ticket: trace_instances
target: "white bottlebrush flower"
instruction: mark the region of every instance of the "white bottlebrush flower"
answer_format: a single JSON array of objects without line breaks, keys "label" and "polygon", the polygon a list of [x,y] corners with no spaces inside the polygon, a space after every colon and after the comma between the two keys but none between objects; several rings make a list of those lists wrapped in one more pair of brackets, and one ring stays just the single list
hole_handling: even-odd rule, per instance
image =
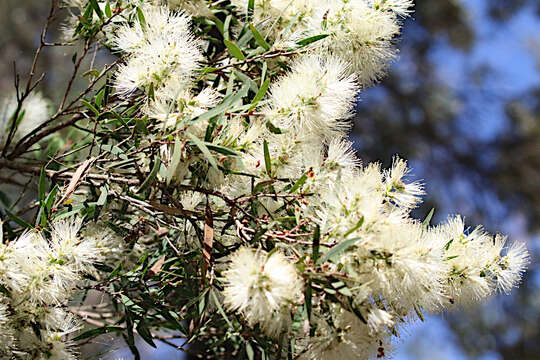
[{"label": "white bottlebrush flower", "polygon": [[394,320],[392,315],[387,311],[376,308],[371,308],[367,316],[367,324],[370,329],[371,333],[380,333],[387,328],[391,328],[394,324]]},{"label": "white bottlebrush flower", "polygon": [[[379,333],[375,334],[370,331],[370,327],[363,322],[354,314],[334,304],[332,304],[328,313],[321,315],[315,322],[316,326],[315,335],[309,338],[306,352],[302,355],[301,359],[320,360],[331,360],[335,359],[346,360],[381,358],[388,354],[390,347],[386,340],[386,336]],[[330,322],[325,319],[326,317]]]},{"label": "white bottlebrush flower", "polygon": [[[313,9],[312,0],[254,0],[254,11],[256,23],[262,23],[264,27],[272,30],[269,34],[269,36],[273,36],[285,27],[292,19],[296,18],[296,23],[301,23]],[[240,14],[244,14],[247,13],[249,0],[232,0],[231,3],[237,7]]]},{"label": "white bottlebrush flower", "polygon": [[[17,125],[16,131],[12,139],[16,140],[20,139],[49,119],[50,113],[49,102],[38,92],[32,92],[24,101],[19,116],[24,115]],[[0,100],[0,149],[7,139],[11,126],[12,117],[17,107],[17,103],[15,95],[12,95],[7,98]]]},{"label": "white bottlebrush flower", "polygon": [[250,324],[259,324],[270,335],[278,335],[289,322],[292,304],[298,301],[303,284],[297,273],[295,266],[286,259],[284,255],[278,252],[270,254],[260,250],[257,251],[244,247],[232,255],[230,264],[224,275],[226,285],[224,290],[225,304],[229,309],[242,313]]},{"label": "white bottlebrush flower", "polygon": [[354,168],[358,168],[361,163],[359,159],[356,156],[354,149],[352,148],[353,144],[349,141],[340,139],[332,139],[328,145],[328,148],[326,156],[324,160],[324,165],[327,169],[342,169],[342,170]]},{"label": "white bottlebrush flower", "polygon": [[529,260],[529,255],[524,245],[516,242],[505,249],[506,237],[498,235],[494,237],[485,232],[482,227],[477,227],[471,230],[466,228],[463,219],[458,216],[450,219],[447,223],[433,230],[445,245],[445,258],[450,270],[445,283],[446,292],[452,303],[470,303],[479,301],[495,293],[498,289],[507,293],[520,282],[522,274]]},{"label": "white bottlebrush flower", "polygon": [[403,182],[404,178],[410,171],[407,167],[407,162],[404,160],[397,157],[394,157],[392,168],[385,172],[385,178],[384,182],[385,186],[386,196],[389,202],[405,210],[409,210],[417,206],[421,202],[421,197],[425,194],[422,183],[418,181],[407,183]]},{"label": "white bottlebrush flower", "polygon": [[121,25],[113,42],[116,48],[128,54],[125,64],[119,67],[116,77],[116,86],[121,93],[129,93],[140,87],[148,92],[151,87],[158,88],[172,79],[186,85],[190,82],[197,68],[202,57],[199,47],[200,43],[192,34],[190,27],[190,17],[182,13],[174,13],[162,6],[146,5],[142,9],[145,19],[144,25],[139,21],[135,22],[134,26]]},{"label": "white bottlebrush flower", "polygon": [[[220,100],[220,95],[214,90],[210,88],[206,88],[196,94],[189,90],[180,88],[176,90],[167,85],[156,94],[155,99],[143,110],[150,118],[155,119],[165,124],[166,127],[174,130],[176,127],[187,126],[188,121],[202,114],[217,105]],[[192,125],[192,130],[196,136],[201,136],[206,130],[206,124],[199,122]]]},{"label": "white bottlebrush flower", "polygon": [[385,11],[391,11],[403,17],[407,17],[413,12],[414,2],[413,0],[372,0],[371,2],[375,9]]},{"label": "white bottlebrush flower", "polygon": [[325,58],[313,55],[300,57],[298,61],[292,65],[292,70],[275,84],[270,89],[269,107],[264,110],[268,118],[277,126],[292,131],[297,134],[325,139],[331,139],[342,134],[351,125],[343,120],[350,117],[356,94],[358,90],[353,77],[347,75],[347,65],[334,57]]},{"label": "white bottlebrush flower", "polygon": [[78,235],[82,224],[82,218],[77,217],[69,219],[61,220],[57,221],[52,224],[53,232],[52,230],[51,248],[54,259],[61,264],[68,264],[74,267],[75,271],[79,273],[87,273],[92,271],[94,263],[101,259],[101,254],[95,243],[93,238],[82,238]]},{"label": "white bottlebrush flower", "polygon": [[307,26],[308,32],[316,34],[330,34],[327,38],[320,42],[315,43],[324,53],[329,52],[351,63],[351,70],[357,73],[358,79],[361,84],[368,85],[379,79],[388,65],[396,56],[396,51],[393,45],[394,37],[399,34],[400,26],[394,13],[389,11],[381,11],[374,8],[374,6],[365,1],[322,1],[317,3],[317,10],[310,18],[310,22]]},{"label": "white bottlebrush flower", "polygon": [[381,295],[400,312],[410,312],[416,304],[431,310],[439,310],[443,301],[444,289],[441,283],[448,272],[448,267],[443,258],[443,250],[441,245],[432,237],[424,231],[421,224],[408,222],[399,223],[381,220],[371,226],[370,232],[363,237],[367,238],[356,251],[344,256],[344,261],[354,266],[362,282],[371,282],[369,287],[374,294]]},{"label": "white bottlebrush flower", "polygon": [[[506,254],[498,262],[494,267],[493,271],[496,278],[496,285],[498,289],[507,294],[520,283],[523,274],[527,266],[530,262],[530,256],[526,248],[524,243],[518,242],[514,242],[509,247]],[[506,238],[501,241],[505,242]]]},{"label": "white bottlebrush flower", "polygon": [[126,254],[127,247],[123,239],[104,224],[99,222],[97,223],[88,223],[82,232],[81,237],[86,242],[93,245],[93,246],[99,254],[99,261],[114,267],[117,262],[122,260]]}]

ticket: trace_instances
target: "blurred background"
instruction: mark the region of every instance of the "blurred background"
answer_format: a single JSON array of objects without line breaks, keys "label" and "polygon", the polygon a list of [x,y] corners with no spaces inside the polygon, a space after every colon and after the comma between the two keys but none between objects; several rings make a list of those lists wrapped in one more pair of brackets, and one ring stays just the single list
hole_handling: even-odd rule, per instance
[{"label": "blurred background", "polygon": [[[488,231],[505,233],[514,240],[526,241],[534,259],[521,287],[508,296],[499,296],[478,307],[426,318],[426,322],[414,324],[398,345],[393,357],[399,360],[420,359],[480,359],[485,360],[514,359],[523,360],[540,359],[540,274],[537,262],[540,244],[540,0],[418,0],[415,14],[404,23],[400,59],[393,64],[386,79],[375,87],[367,89],[360,95],[354,129],[351,135],[364,162],[379,161],[388,167],[395,153],[410,160],[414,179],[424,179],[428,195],[423,206],[415,214],[422,219],[432,207],[436,209],[434,223],[441,221],[451,214],[462,213],[469,224],[484,224]],[[21,73],[28,71],[49,6],[48,1],[22,0],[0,0],[0,97],[7,96],[13,91],[13,61]],[[52,100],[57,101],[76,47],[46,48],[39,70],[50,69],[40,90]],[[163,349],[152,352],[148,349],[143,359],[181,359],[180,354]],[[106,354],[106,359],[121,356],[130,359],[129,352],[120,349]]]}]

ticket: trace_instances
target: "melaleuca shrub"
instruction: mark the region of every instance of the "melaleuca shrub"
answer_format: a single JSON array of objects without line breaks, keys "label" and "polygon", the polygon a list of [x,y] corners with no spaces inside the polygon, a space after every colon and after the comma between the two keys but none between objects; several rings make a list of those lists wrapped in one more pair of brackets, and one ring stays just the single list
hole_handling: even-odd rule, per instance
[{"label": "melaleuca shrub", "polygon": [[[390,169],[360,162],[347,136],[359,92],[382,77],[388,65],[397,58],[396,42],[403,20],[413,12],[411,0],[260,0],[204,1],[200,0],[139,1],[65,0],[53,4],[35,60],[47,46],[70,46],[77,49],[72,74],[59,98],[47,100],[37,92],[42,78],[36,78],[33,66],[25,85],[17,82],[17,91],[1,104],[0,167],[19,181],[36,182],[37,190],[29,207],[4,198],[6,220],[0,250],[0,357],[8,359],[74,359],[80,355],[77,348],[96,337],[122,338],[138,359],[137,336],[153,346],[169,346],[211,358],[369,359],[386,357],[405,325],[424,315],[480,301],[500,291],[506,293],[519,283],[529,258],[526,246],[466,225],[461,216],[450,216],[446,223],[430,226],[430,218],[419,220],[410,215],[425,193],[423,183],[411,179],[407,162],[396,156]],[[58,43],[46,43],[53,18],[64,15]],[[108,56],[109,63],[99,68],[94,59]]]}]

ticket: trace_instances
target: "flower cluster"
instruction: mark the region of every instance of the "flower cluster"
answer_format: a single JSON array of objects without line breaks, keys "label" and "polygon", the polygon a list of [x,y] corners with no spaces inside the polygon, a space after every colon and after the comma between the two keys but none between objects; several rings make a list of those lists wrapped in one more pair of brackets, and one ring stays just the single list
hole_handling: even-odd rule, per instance
[{"label": "flower cluster", "polygon": [[[177,137],[175,146],[162,146],[161,151],[167,167],[167,180],[180,185],[198,184],[213,188],[232,199],[253,197],[252,180],[272,184],[271,192],[285,195],[294,183],[298,194],[311,194],[295,205],[294,214],[320,232],[319,259],[305,260],[312,249],[292,240],[278,244],[283,250],[268,253],[258,247],[243,247],[230,256],[230,263],[224,273],[224,302],[229,310],[239,313],[251,327],[257,327],[270,337],[277,338],[284,333],[290,334],[296,308],[310,302],[312,330],[291,334],[305,348],[299,353],[305,359],[361,358],[380,357],[389,351],[389,338],[398,332],[397,324],[426,310],[436,312],[460,303],[479,301],[499,289],[506,292],[518,283],[529,255],[522,244],[505,245],[506,238],[490,236],[480,229],[468,230],[459,217],[450,218],[447,224],[431,227],[412,218],[409,212],[418,205],[424,192],[422,183],[408,180],[409,170],[405,161],[396,157],[391,169],[383,170],[377,163],[361,166],[346,138],[350,118],[359,89],[378,78],[390,60],[395,57],[394,38],[399,32],[399,18],[410,14],[411,1],[277,1],[256,1],[254,11],[262,26],[263,33],[277,26],[274,45],[287,44],[301,36],[325,35],[287,63],[290,69],[276,77],[257,113],[220,117],[212,122],[204,114],[219,104],[222,95],[226,104],[232,96],[229,89],[224,96],[215,89],[203,88],[196,92],[191,81],[201,55],[198,42],[189,32],[189,17],[154,4],[143,7],[145,23],[121,26],[113,42],[128,56],[117,74],[117,87],[126,95],[139,88],[150,95],[144,113]],[[261,218],[287,218],[291,213],[286,200],[271,196],[258,199],[255,215]],[[335,278],[330,288],[305,298],[305,280],[315,281],[312,277]],[[205,203],[205,198],[186,191],[181,199],[184,209],[195,210]],[[196,229],[188,223],[183,229],[184,246],[195,246]],[[221,199],[211,199],[213,211],[227,211],[229,204]],[[231,245],[241,244],[241,239],[223,230],[223,241]],[[210,139],[212,148],[222,155],[218,164],[205,144]],[[232,1],[242,11],[248,7],[247,1]],[[282,185],[277,179],[291,179]],[[180,148],[178,143],[191,144]]]},{"label": "flower cluster", "polygon": [[51,233],[48,239],[41,232],[29,231],[20,236],[15,242],[0,245],[0,285],[3,293],[0,299],[0,327],[2,331],[0,345],[0,358],[11,358],[15,355],[21,359],[75,359],[75,352],[68,337],[81,329],[80,321],[65,307],[84,274],[94,272],[93,264],[101,259],[101,255],[94,241],[80,238],[78,234],[83,220],[76,218],[67,220],[59,220],[53,224]]},{"label": "flower cluster", "polygon": [[[356,73],[359,84],[368,85],[379,79],[390,61],[396,58],[396,51],[394,44],[396,37],[400,32],[400,19],[409,15],[413,5],[411,0],[379,1],[366,0],[360,1],[335,0],[329,1],[308,0],[296,1],[276,0],[272,1],[262,0],[255,0],[257,19],[267,30],[269,35],[276,33],[281,37],[278,42],[289,45],[294,44],[301,38],[307,35],[317,36],[323,33],[328,38],[314,44],[315,51],[324,55],[331,54],[349,62],[350,70]],[[248,0],[235,0],[232,2],[242,9],[248,9]],[[286,31],[274,31],[276,26]]]},{"label": "flower cluster", "polygon": [[289,305],[297,302],[301,295],[302,282],[298,275],[294,265],[290,262],[279,252],[268,254],[261,250],[257,251],[247,248],[241,248],[231,257],[231,265],[224,275],[228,282],[227,287],[224,292],[226,304],[232,310],[241,312],[251,324],[259,323],[266,333],[270,335],[279,335],[284,327],[290,325]]},{"label": "flower cluster", "polygon": [[[93,139],[83,157],[57,160],[58,167],[72,160],[71,182],[57,209],[47,208],[47,201],[40,201],[40,210],[51,223],[51,231],[29,231],[0,249],[0,355],[18,351],[22,358],[75,358],[68,337],[80,327],[65,307],[83,274],[96,274],[94,266],[97,261],[113,273],[100,289],[109,295],[127,332],[125,338],[133,351],[133,328],[153,346],[151,329],[175,328],[191,339],[210,339],[208,350],[254,348],[292,358],[317,360],[382,358],[390,352],[390,345],[404,323],[427,312],[440,312],[457,304],[475,303],[499,291],[507,293],[519,283],[530,258],[525,246],[485,232],[481,227],[470,229],[458,215],[437,226],[412,218],[411,211],[418,206],[425,191],[422,182],[411,180],[407,162],[396,156],[390,169],[383,169],[379,163],[362,164],[346,135],[360,90],[380,78],[396,54],[395,43],[403,18],[411,14],[412,0],[238,0],[211,2],[199,0],[141,0],[136,2],[63,0],[74,15],[67,26],[70,39],[85,39],[87,50],[97,42],[119,56],[114,72],[92,100],[85,100],[83,118],[93,117],[92,128],[84,133]],[[67,210],[102,221],[83,225],[80,218],[53,221]],[[39,117],[29,108],[18,128],[25,134],[25,117],[37,124]],[[66,167],[53,175],[65,179]],[[183,327],[183,316],[190,321],[188,330]]]}]

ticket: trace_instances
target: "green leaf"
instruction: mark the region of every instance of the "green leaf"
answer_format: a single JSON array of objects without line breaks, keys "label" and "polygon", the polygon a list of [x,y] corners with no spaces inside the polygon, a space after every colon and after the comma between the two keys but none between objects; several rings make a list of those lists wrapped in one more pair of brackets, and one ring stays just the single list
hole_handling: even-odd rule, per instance
[{"label": "green leaf", "polygon": [[194,121],[205,121],[217,115],[222,113],[232,105],[240,100],[248,94],[250,86],[249,84],[245,84],[236,94],[225,97],[221,104],[195,118]]},{"label": "green leaf", "polygon": [[331,284],[340,294],[350,297],[354,296],[353,295],[351,291],[346,285],[346,284],[341,281],[338,281]]},{"label": "green leaf", "polygon": [[229,328],[233,328],[233,324],[231,323],[222,307],[222,306],[218,298],[213,290],[210,291],[212,298],[218,310],[218,311],[222,316],[226,322],[228,324]]},{"label": "green leaf", "polygon": [[268,143],[265,138],[263,145],[264,149],[265,168],[268,175],[269,176],[271,177],[271,160],[268,145]]},{"label": "green leaf", "polygon": [[306,285],[305,297],[305,301],[307,316],[308,320],[312,321],[311,320],[312,304],[312,293],[311,280],[308,280],[307,284]]},{"label": "green leaf", "polygon": [[28,223],[24,220],[20,218],[11,212],[7,209],[5,209],[5,211],[9,218],[20,226],[24,227],[28,229],[33,229],[33,226]]},{"label": "green leaf", "polygon": [[287,131],[277,127],[271,122],[268,119],[266,122],[266,126],[268,130],[272,133],[277,134],[283,134],[287,133]]},{"label": "green leaf", "polygon": [[108,0],[105,6],[105,15],[109,18],[111,18],[112,17],[112,13],[110,4],[110,0],[109,2]]},{"label": "green leaf", "polygon": [[136,327],[138,334],[151,346],[155,348],[157,348],[157,347],[153,341],[153,338],[151,333],[148,328],[148,325],[144,319],[141,319],[138,323]]},{"label": "green leaf", "polygon": [[96,203],[97,206],[104,206],[106,203],[108,194],[108,190],[106,186],[102,186],[101,189],[100,187],[101,193]]},{"label": "green leaf", "polygon": [[106,88],[104,86],[104,88],[100,90],[96,96],[95,101],[95,105],[96,103],[97,108],[101,108],[102,104],[102,101],[104,97]]},{"label": "green leaf", "polygon": [[43,202],[45,198],[47,190],[47,181],[46,176],[45,167],[42,167],[40,175],[38,190],[38,198],[40,202]]},{"label": "green leaf", "polygon": [[140,358],[140,354],[135,344],[134,334],[133,329],[133,321],[132,316],[130,311],[126,308],[125,314],[125,318],[127,334],[123,334],[123,336],[128,346],[135,358],[135,360],[139,360]]},{"label": "green leaf", "polygon": [[330,260],[334,259],[344,251],[346,250],[355,244],[361,238],[353,238],[348,240],[347,240],[340,243],[332,248],[326,253],[324,257],[320,258],[317,264],[322,264]]},{"label": "green leaf", "polygon": [[309,170],[309,171],[303,174],[300,178],[293,186],[289,191],[291,193],[295,193],[307,180],[307,173],[312,170]]},{"label": "green leaf", "polygon": [[231,55],[239,60],[244,60],[245,58],[245,56],[241,50],[235,43],[225,39],[224,42]]},{"label": "green leaf", "polygon": [[190,139],[199,149],[207,159],[211,166],[215,168],[217,171],[218,167],[216,160],[209,150],[205,143],[203,142],[195,136],[189,133],[187,133],[187,134]]},{"label": "green leaf", "polygon": [[254,14],[254,10],[255,0],[248,0],[247,14],[247,18],[249,22],[252,18]]},{"label": "green leaf", "polygon": [[345,233],[343,236],[344,240],[346,238],[355,231],[357,230],[363,225],[364,221],[364,216],[362,216],[355,226]]},{"label": "green leaf", "polygon": [[74,338],[73,337],[73,341],[78,341],[91,338],[104,334],[108,334],[114,332],[120,332],[124,330],[122,327],[106,326],[102,327],[101,327],[90,330],[83,333]]},{"label": "green leaf", "polygon": [[98,2],[97,4],[97,0],[90,0],[90,3],[95,12],[98,16],[99,18],[103,20],[103,13],[100,8]]},{"label": "green leaf", "polygon": [[159,171],[161,165],[161,161],[159,157],[155,155],[154,161],[154,165],[149,175],[138,190],[137,193],[140,193],[147,189],[154,181]]},{"label": "green leaf", "polygon": [[142,11],[138,6],[136,9],[138,20],[143,30],[145,30],[147,25],[146,24],[145,16],[144,15]]},{"label": "green leaf", "polygon": [[215,17],[212,20],[215,24],[218,29],[223,36],[224,30],[224,25],[222,21],[219,18]]},{"label": "green leaf", "polygon": [[59,189],[57,183],[49,193],[44,202],[45,207],[47,211],[47,213],[50,213],[53,204],[55,199],[55,197]]},{"label": "green leaf", "polygon": [[422,224],[424,228],[425,228],[429,227],[431,220],[434,214],[435,209],[433,207],[426,217]]},{"label": "green leaf", "polygon": [[255,26],[250,23],[249,26],[252,33],[257,43],[263,48],[268,51],[270,49],[270,45],[267,42],[262,36]]},{"label": "green leaf", "polygon": [[79,100],[90,110],[95,113],[96,116],[99,116],[100,113],[99,112],[92,104],[87,101],[83,99]]},{"label": "green leaf", "polygon": [[209,149],[227,156],[238,156],[241,155],[237,152],[233,150],[226,147],[209,143],[205,142],[205,144],[208,148]]},{"label": "green leaf", "polygon": [[249,360],[254,360],[255,358],[254,350],[249,342],[246,342],[246,352],[248,359]]},{"label": "green leaf", "polygon": [[252,104],[255,105],[260,101],[263,99],[266,94],[270,84],[270,79],[266,79],[265,81],[260,88],[253,99]]},{"label": "green leaf", "polygon": [[298,45],[305,46],[323,39],[329,36],[329,34],[319,34],[321,35],[317,35],[306,38],[301,40],[297,42]]},{"label": "green leaf", "polygon": [[318,224],[315,228],[314,232],[312,250],[312,258],[313,262],[317,263],[318,257],[319,259],[320,241],[320,227]]},{"label": "green leaf", "polygon": [[172,158],[168,168],[167,167],[166,182],[169,185],[176,172],[176,170],[181,159],[181,150],[183,146],[183,145],[178,137],[176,135]]}]

